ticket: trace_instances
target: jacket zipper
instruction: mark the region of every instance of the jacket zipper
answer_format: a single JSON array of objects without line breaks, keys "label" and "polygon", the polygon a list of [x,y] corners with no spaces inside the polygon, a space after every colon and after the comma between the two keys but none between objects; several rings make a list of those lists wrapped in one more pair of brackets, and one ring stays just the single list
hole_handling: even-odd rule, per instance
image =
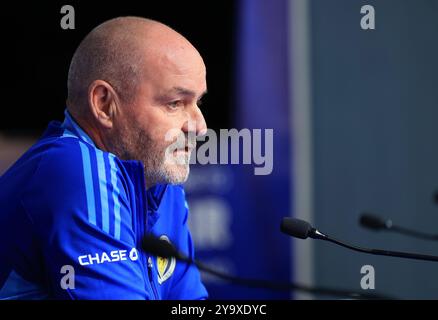
[{"label": "jacket zipper", "polygon": [[154,300],[158,300],[159,296],[154,285],[151,269],[149,266],[149,261],[146,261],[145,253],[143,252],[141,247],[142,239],[144,236],[147,223],[147,209],[144,205],[146,200],[146,193],[145,185],[143,179],[144,174],[142,168],[139,175],[141,178],[139,182],[137,179],[137,186],[139,186],[141,196],[138,202],[137,207],[137,219],[138,223],[137,230],[137,243],[139,254],[141,258],[142,265],[142,269],[146,268],[147,270],[143,273],[146,279],[146,271],[149,277],[145,281],[149,292],[152,293]]},{"label": "jacket zipper", "polygon": [[[158,299],[156,294],[153,288],[152,287],[152,279],[147,262],[141,248],[139,248],[139,250],[141,258],[142,268],[144,271],[143,273],[145,278],[145,282],[149,292],[152,294],[152,298],[155,300],[157,300]],[[146,276],[146,272],[147,274],[147,279]],[[146,270],[143,269],[147,268],[146,269]]]},{"label": "jacket zipper", "polygon": [[156,301],[157,300],[159,299],[159,295],[156,287],[155,282],[153,278],[153,265],[152,258],[150,255],[148,258],[148,266],[147,264],[148,270],[149,278],[152,289],[155,296]]}]

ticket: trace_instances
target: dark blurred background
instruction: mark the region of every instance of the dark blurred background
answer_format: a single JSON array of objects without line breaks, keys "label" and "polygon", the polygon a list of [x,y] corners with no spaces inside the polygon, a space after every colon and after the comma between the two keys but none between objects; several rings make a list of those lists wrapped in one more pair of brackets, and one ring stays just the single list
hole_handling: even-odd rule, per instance
[{"label": "dark blurred background", "polygon": [[[209,93],[206,97],[204,112],[211,128],[224,128],[229,127],[232,96],[231,83],[232,56],[234,36],[233,30],[236,18],[235,1],[218,1],[213,5],[204,1],[138,1],[129,0],[112,2],[106,1],[26,1],[6,4],[1,11],[3,51],[7,57],[3,66],[3,101],[4,109],[8,103],[7,116],[0,117],[0,133],[11,135],[39,135],[45,128],[49,119],[62,119],[67,90],[66,85],[69,64],[75,49],[86,34],[99,24],[113,17],[130,15],[150,18],[163,22],[187,37],[201,53],[208,68],[208,77]],[[74,30],[64,30],[60,27],[61,7],[67,4],[75,8],[76,21]]]},{"label": "dark blurred background", "polygon": [[[438,149],[436,145],[438,134],[438,0],[313,0],[159,1],[126,1],[111,3],[102,1],[38,2],[21,2],[2,4],[1,16],[2,48],[3,54],[0,129],[0,175],[40,135],[50,119],[62,120],[65,105],[67,72],[72,54],[82,38],[95,26],[112,17],[127,15],[142,16],[162,21],[183,34],[199,49],[207,65],[208,94],[202,107],[208,126],[216,131],[222,128],[274,129],[273,172],[266,176],[254,176],[253,165],[194,165],[186,187],[191,214],[190,221],[198,257],[216,268],[244,277],[252,277],[361,291],[361,266],[372,265],[375,269],[375,290],[401,298],[438,299],[438,282],[435,263],[363,255],[325,243],[290,239],[278,231],[282,216],[291,216],[308,220],[327,233],[363,246],[438,255],[438,243],[385,233],[373,233],[358,226],[358,219],[363,211],[373,211],[404,226],[438,234],[438,209],[431,195],[438,190]],[[328,298],[295,293],[250,289],[227,284],[203,275],[212,299],[257,299]],[[76,30],[60,29],[60,9],[65,3],[75,7]],[[376,29],[361,30],[362,5],[371,5],[375,8]]]}]

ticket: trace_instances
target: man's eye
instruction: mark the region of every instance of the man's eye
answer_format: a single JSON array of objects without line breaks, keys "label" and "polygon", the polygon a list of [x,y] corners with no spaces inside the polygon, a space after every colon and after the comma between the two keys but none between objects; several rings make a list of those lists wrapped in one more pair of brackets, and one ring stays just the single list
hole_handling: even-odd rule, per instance
[{"label": "man's eye", "polygon": [[174,109],[184,106],[184,105],[183,101],[179,100],[175,101],[173,101],[168,104],[169,107],[173,109]]}]

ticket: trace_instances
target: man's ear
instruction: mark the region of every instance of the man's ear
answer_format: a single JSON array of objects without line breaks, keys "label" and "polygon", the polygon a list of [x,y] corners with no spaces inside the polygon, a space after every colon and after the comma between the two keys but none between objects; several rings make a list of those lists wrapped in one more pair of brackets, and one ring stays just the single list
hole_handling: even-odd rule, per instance
[{"label": "man's ear", "polygon": [[91,108],[91,112],[97,122],[102,126],[108,129],[111,129],[113,125],[114,117],[119,100],[117,95],[115,91],[111,85],[107,82],[102,80],[95,80],[90,84],[88,92],[88,96],[89,106]]}]

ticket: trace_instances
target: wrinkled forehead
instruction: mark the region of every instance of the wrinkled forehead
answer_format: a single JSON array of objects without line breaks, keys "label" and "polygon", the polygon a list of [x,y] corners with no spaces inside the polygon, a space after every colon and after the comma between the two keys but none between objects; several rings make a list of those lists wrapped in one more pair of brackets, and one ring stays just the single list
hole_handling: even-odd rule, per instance
[{"label": "wrinkled forehead", "polygon": [[158,48],[149,54],[145,66],[145,76],[148,81],[152,81],[155,86],[161,90],[177,87],[181,88],[185,88],[200,95],[206,90],[206,68],[202,58],[198,52],[193,47],[187,46],[181,46],[177,47],[168,45],[161,48]]},{"label": "wrinkled forehead", "polygon": [[157,60],[158,67],[162,70],[166,70],[176,75],[184,75],[188,74],[204,76],[205,74],[205,66],[202,58],[198,52],[193,48],[184,48],[180,47],[178,48],[167,48],[158,55]]}]

